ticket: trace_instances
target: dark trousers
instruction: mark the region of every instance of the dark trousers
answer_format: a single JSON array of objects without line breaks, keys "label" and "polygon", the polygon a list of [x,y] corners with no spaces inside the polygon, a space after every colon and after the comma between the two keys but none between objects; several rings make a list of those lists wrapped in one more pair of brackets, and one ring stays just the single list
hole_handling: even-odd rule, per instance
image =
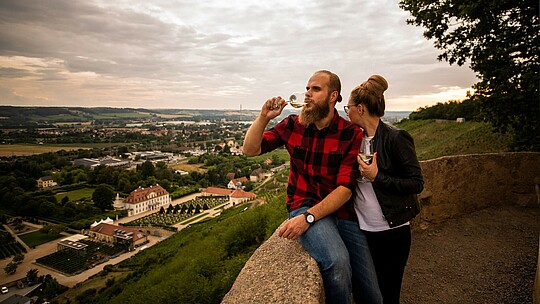
[{"label": "dark trousers", "polygon": [[368,232],[364,231],[367,237],[369,247],[376,271],[379,285],[383,298],[384,304],[396,304],[400,303],[400,294],[403,275],[408,258],[411,244],[411,234],[410,225],[400,227],[380,232]]}]

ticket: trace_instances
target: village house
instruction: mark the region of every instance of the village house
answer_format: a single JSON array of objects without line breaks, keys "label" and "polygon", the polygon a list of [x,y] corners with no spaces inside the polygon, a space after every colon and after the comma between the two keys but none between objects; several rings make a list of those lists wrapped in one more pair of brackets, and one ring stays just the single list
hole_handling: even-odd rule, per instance
[{"label": "village house", "polygon": [[233,190],[216,187],[206,187],[208,188],[202,189],[201,194],[204,196],[230,196],[233,191]]},{"label": "village house", "polygon": [[227,208],[238,204],[247,201],[255,199],[257,195],[251,192],[247,192],[241,189],[237,189],[233,190],[215,187],[209,187],[202,190],[201,192],[203,196],[229,196],[229,202],[226,207]]},{"label": "village house", "polygon": [[102,222],[87,230],[83,230],[83,234],[89,236],[92,241],[94,241],[109,244],[115,246],[119,246],[127,250],[132,250],[136,247],[148,242],[146,234],[135,228],[124,227]]},{"label": "village house", "polygon": [[56,186],[57,184],[51,176],[43,176],[45,177],[40,177],[37,181],[38,187],[41,188],[46,188]]},{"label": "village house", "polygon": [[252,172],[250,175],[250,181],[253,182],[258,182],[264,178],[264,171],[262,168],[258,168],[258,169],[252,171]]},{"label": "village house", "polygon": [[247,192],[241,189],[235,189],[230,195],[230,204],[233,206],[240,203],[251,200],[255,198],[256,198],[256,194],[251,192]]},{"label": "village house", "polygon": [[227,188],[230,189],[241,189],[244,183],[245,183],[248,181],[246,177],[239,177],[241,178],[236,178],[229,181]]}]

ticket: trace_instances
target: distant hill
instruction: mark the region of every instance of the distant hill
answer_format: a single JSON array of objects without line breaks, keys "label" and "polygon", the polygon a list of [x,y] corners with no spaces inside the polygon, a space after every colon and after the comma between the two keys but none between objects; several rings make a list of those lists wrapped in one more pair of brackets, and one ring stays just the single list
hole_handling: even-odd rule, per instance
[{"label": "distant hill", "polygon": [[198,110],[176,109],[153,109],[131,108],[120,108],[98,107],[93,108],[75,107],[26,107],[0,106],[0,126],[6,127],[13,126],[46,126],[57,123],[74,122],[119,122],[146,121],[150,120],[157,121],[161,121],[178,119],[185,120],[195,120],[193,121],[220,119],[249,121],[254,120],[259,111],[249,110]]}]

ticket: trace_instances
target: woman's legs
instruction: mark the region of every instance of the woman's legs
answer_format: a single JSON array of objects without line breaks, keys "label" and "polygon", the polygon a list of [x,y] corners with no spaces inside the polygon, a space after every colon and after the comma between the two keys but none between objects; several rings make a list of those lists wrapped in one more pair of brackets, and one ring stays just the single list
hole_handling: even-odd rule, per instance
[{"label": "woman's legs", "polygon": [[402,280],[406,264],[408,259],[411,243],[411,234],[410,225],[400,227],[380,232],[365,232],[376,271],[379,285],[383,298],[385,304],[396,304],[400,302],[400,296]]}]

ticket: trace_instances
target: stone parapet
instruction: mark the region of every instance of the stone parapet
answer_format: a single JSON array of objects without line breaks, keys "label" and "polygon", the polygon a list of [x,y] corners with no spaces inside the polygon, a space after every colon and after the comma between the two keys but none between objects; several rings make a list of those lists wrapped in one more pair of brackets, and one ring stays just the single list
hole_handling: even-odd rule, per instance
[{"label": "stone parapet", "polygon": [[293,241],[279,237],[277,231],[255,251],[238,276],[232,288],[223,299],[222,304],[253,303],[263,304],[268,303],[324,303],[324,289],[318,265],[309,255],[298,241]]}]

